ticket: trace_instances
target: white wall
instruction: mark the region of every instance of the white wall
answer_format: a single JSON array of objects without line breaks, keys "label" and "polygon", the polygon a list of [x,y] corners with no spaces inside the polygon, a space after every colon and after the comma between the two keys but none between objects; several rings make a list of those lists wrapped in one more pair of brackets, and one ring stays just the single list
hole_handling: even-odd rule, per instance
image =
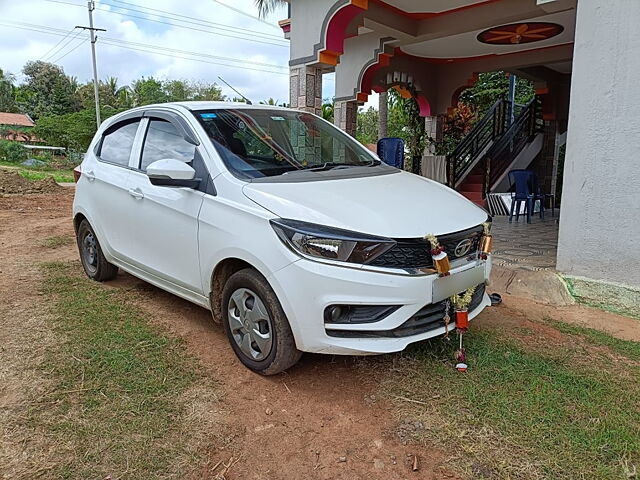
[{"label": "white wall", "polygon": [[579,0],[578,5],[569,123],[566,152],[557,267],[560,271],[589,278],[640,286],[640,35],[638,29],[640,22],[640,0]]}]

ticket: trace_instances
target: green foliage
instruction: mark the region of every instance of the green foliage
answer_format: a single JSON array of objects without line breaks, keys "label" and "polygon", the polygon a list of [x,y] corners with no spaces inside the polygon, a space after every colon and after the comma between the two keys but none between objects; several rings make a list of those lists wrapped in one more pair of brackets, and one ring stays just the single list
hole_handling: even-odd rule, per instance
[{"label": "green foliage", "polygon": [[453,368],[452,360],[454,346],[439,339],[422,343],[406,350],[404,361],[394,364],[393,375],[389,380],[389,391],[395,398],[417,403],[406,404],[403,414],[424,422],[428,427],[417,439],[440,440],[444,445],[465,453],[458,461],[467,465],[471,478],[555,479],[559,480],[635,478],[629,474],[640,461],[640,407],[636,401],[640,392],[637,343],[614,340],[607,335],[556,323],[570,334],[540,334],[547,330],[519,328],[516,333],[491,328],[473,329],[464,339],[471,369],[462,375]]},{"label": "green foliage", "polygon": [[62,115],[78,111],[81,107],[79,99],[76,94],[77,84],[76,80],[66,75],[61,67],[53,64],[41,61],[31,61],[26,63],[22,71],[26,78],[25,83],[18,89],[18,102],[22,104],[24,110],[30,114],[34,119],[49,115]]},{"label": "green foliage", "polygon": [[18,112],[18,107],[16,102],[15,80],[14,76],[8,73],[5,73],[0,67],[0,112]]},{"label": "green foliage", "polygon": [[3,162],[15,163],[19,163],[27,159],[27,150],[19,142],[3,140],[0,139],[0,161]]},{"label": "green foliage", "polygon": [[146,105],[150,104],[159,103],[181,101],[223,101],[225,98],[217,84],[199,81],[183,80],[171,80],[161,81],[151,77],[138,80],[133,83],[131,89],[131,98],[132,106]]},{"label": "green foliage", "polygon": [[333,123],[334,119],[334,107],[333,100],[329,101],[325,100],[323,104],[322,105],[321,115],[323,119]]},{"label": "green foliage", "polygon": [[[481,73],[475,85],[463,91],[459,98],[460,102],[469,105],[476,110],[479,119],[483,116],[498,99],[507,99],[509,90],[509,77],[502,71]],[[535,94],[535,90],[532,82],[523,78],[518,78],[516,82],[516,103],[525,104],[531,100]]]},{"label": "green foliage", "polygon": [[[48,145],[65,147],[69,150],[83,152],[87,149],[97,129],[94,109],[85,109],[78,112],[62,115],[54,115],[42,117],[34,129],[34,133],[45,141]],[[110,107],[101,108],[101,117],[103,120],[121,111]]]},{"label": "green foliage", "polygon": [[405,169],[409,171],[414,171],[417,167],[417,162],[421,159],[427,144],[428,138],[426,134],[424,117],[421,117],[419,107],[414,98],[404,99],[395,89],[391,89],[388,96],[389,100],[389,118],[388,129],[390,138],[394,136],[403,138],[408,154],[405,159]]},{"label": "green foliage", "polygon": [[286,0],[255,0],[256,7],[258,8],[259,14],[263,17],[267,15],[279,6],[286,4]]},{"label": "green foliage", "polygon": [[202,392],[212,391],[196,360],[187,353],[181,341],[168,337],[151,324],[147,314],[133,303],[131,293],[121,289],[110,289],[86,279],[73,264],[54,263],[43,266],[44,284],[42,293],[48,297],[50,326],[61,339],[43,352],[43,368],[51,382],[46,407],[30,408],[25,420],[44,429],[46,434],[56,439],[64,453],[64,462],[52,465],[47,473],[52,478],[104,478],[115,472],[135,472],[127,478],[183,478],[185,468],[198,462],[199,454],[185,427],[191,425],[192,429],[200,427],[189,423],[187,404],[189,387],[200,386]]},{"label": "green foliage", "polygon": [[378,137],[378,131],[379,111],[372,107],[369,107],[369,109],[360,111],[358,113],[356,133],[356,139],[364,145],[377,143]]}]

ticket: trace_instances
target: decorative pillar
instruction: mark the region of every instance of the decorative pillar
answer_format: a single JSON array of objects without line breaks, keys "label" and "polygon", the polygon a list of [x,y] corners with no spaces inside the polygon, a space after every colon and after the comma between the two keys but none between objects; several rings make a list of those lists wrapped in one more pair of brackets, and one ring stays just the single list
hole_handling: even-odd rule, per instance
[{"label": "decorative pillar", "polygon": [[315,66],[299,65],[290,68],[290,107],[320,115],[322,110],[322,76],[323,72],[322,68]]},{"label": "decorative pillar", "polygon": [[428,142],[422,159],[420,173],[423,176],[447,185],[447,167],[446,156],[436,154],[436,143],[443,141],[443,131],[444,115],[425,116],[425,130]]},{"label": "decorative pillar", "polygon": [[388,91],[383,92],[379,93],[379,118],[378,139],[386,138],[388,135]]},{"label": "decorative pillar", "polygon": [[356,101],[336,101],[334,105],[334,124],[341,129],[350,135],[354,136],[356,135],[357,121],[357,112],[358,106]]},{"label": "decorative pillar", "polygon": [[428,141],[425,153],[427,155],[436,155],[436,150],[434,142],[437,143],[442,142],[443,138],[443,115],[437,115],[433,116],[429,116],[425,117],[425,130]]}]

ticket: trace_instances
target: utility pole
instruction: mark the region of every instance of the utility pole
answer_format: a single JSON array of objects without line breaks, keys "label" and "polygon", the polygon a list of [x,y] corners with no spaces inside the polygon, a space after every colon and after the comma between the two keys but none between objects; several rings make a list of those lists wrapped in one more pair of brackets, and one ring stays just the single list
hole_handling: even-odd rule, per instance
[{"label": "utility pole", "polygon": [[92,57],[94,84],[94,91],[96,115],[97,127],[99,127],[101,123],[100,112],[99,95],[96,53],[95,45],[97,40],[96,31],[107,31],[104,29],[94,28],[93,19],[93,11],[95,8],[95,4],[93,0],[88,0],[87,4],[89,17],[89,27],[79,26],[75,27],[90,31]]},{"label": "utility pole", "polygon": [[509,99],[510,103],[509,120],[509,125],[513,124],[515,117],[515,101],[517,80],[517,76],[513,74],[509,74]]}]

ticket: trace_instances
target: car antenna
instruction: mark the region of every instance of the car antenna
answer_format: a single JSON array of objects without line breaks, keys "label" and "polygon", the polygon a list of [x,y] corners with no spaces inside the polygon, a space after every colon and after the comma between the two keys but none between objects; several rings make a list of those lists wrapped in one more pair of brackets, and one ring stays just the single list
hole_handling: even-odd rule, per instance
[{"label": "car antenna", "polygon": [[252,104],[251,100],[250,100],[241,93],[226,81],[222,78],[222,77],[218,76],[219,79],[241,97],[245,100],[248,105],[252,105]]}]

